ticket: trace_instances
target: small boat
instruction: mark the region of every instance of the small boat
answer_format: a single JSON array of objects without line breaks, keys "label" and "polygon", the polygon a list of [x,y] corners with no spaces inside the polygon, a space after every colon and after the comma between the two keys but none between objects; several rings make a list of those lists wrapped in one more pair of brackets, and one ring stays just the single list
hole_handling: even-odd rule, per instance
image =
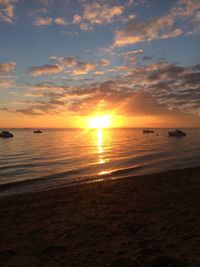
[{"label": "small boat", "polygon": [[154,133],[154,131],[152,130],[147,129],[143,130],[143,133]]},{"label": "small boat", "polygon": [[1,131],[0,136],[2,138],[10,138],[14,136],[13,134],[8,131]]},{"label": "small boat", "polygon": [[174,137],[179,137],[186,136],[186,133],[178,129],[174,131],[170,131],[169,130],[168,135]]},{"label": "small boat", "polygon": [[32,132],[38,134],[41,133],[43,132],[40,130],[35,130]]}]

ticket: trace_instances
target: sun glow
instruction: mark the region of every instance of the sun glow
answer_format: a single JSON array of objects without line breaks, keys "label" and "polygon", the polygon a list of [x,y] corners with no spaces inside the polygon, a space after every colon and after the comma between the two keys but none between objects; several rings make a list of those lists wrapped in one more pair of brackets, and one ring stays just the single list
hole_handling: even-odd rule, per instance
[{"label": "sun glow", "polygon": [[96,128],[98,129],[107,128],[111,127],[112,123],[111,121],[112,119],[111,115],[99,115],[101,116],[96,116],[89,119],[88,122],[88,127],[91,128]]}]

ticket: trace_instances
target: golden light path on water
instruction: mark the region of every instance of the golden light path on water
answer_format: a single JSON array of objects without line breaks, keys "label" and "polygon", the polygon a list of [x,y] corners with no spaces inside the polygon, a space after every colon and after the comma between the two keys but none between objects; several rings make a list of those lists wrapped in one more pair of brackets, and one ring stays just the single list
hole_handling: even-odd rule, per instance
[{"label": "golden light path on water", "polygon": [[[106,133],[106,132],[102,130],[104,129],[98,128],[97,131],[97,141],[98,157],[98,162],[99,164],[103,164],[107,161],[106,160],[104,156],[105,152],[104,154],[104,145],[103,147],[104,143],[103,144],[104,140],[104,136]],[[99,175],[103,175],[111,173],[111,171],[105,170],[99,172]]]},{"label": "golden light path on water", "polygon": [[105,163],[105,160],[103,154],[103,134],[102,129],[97,129],[97,144],[99,159],[99,164],[101,164]]}]

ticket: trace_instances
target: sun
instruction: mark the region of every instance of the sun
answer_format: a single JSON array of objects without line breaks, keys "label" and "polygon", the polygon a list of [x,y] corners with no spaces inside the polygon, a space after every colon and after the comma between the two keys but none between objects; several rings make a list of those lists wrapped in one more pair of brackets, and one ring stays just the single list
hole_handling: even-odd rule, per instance
[{"label": "sun", "polygon": [[91,128],[95,128],[99,129],[103,128],[107,128],[111,127],[112,123],[112,119],[111,115],[107,114],[108,115],[100,115],[92,117],[88,119],[88,127]]}]

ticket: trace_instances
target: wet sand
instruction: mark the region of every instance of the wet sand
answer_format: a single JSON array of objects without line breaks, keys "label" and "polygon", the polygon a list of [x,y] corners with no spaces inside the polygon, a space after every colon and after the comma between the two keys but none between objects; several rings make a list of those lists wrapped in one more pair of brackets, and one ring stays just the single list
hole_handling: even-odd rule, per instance
[{"label": "wet sand", "polygon": [[171,171],[159,174],[113,180],[89,184],[85,184],[45,191],[0,198],[0,267],[12,267],[16,266],[23,267],[55,267],[59,266],[72,267],[97,266],[106,267],[169,267],[200,266],[200,168]]}]

